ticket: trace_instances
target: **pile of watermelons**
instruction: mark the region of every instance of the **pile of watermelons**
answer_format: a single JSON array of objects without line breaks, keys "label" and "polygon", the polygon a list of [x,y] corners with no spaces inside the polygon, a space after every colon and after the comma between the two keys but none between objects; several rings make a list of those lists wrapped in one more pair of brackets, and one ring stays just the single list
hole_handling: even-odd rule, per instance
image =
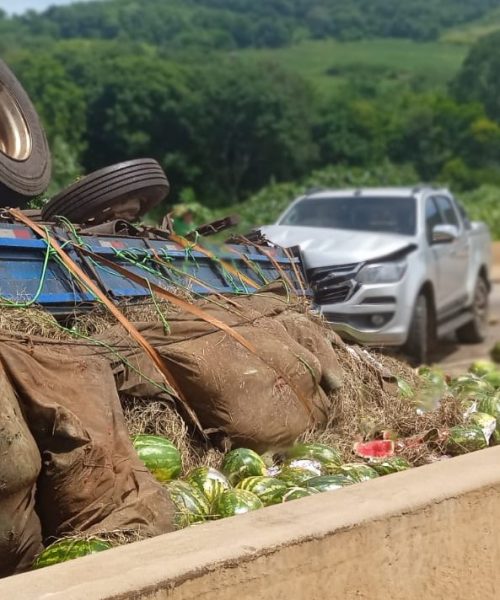
[{"label": "pile of watermelons", "polygon": [[[219,470],[205,466],[194,468],[181,479],[182,458],[178,449],[164,436],[138,435],[133,438],[133,444],[140,458],[158,481],[165,485],[176,508],[176,525],[180,528],[204,522],[233,516],[324,492],[329,492],[372,479],[411,468],[411,463],[397,453],[404,447],[404,440],[383,439],[354,444],[353,451],[357,458],[355,462],[343,463],[340,453],[333,447],[319,443],[298,443],[277,457],[277,461],[270,461],[249,449],[239,448],[226,453]],[[463,423],[436,433],[443,455],[453,456],[478,450],[500,443],[500,343],[491,351],[492,361],[478,361],[472,364],[468,373],[450,380],[438,369],[423,367],[419,371],[423,384],[418,394],[403,380],[399,380],[400,393],[413,401],[417,411],[431,410],[443,395],[453,395],[463,412]],[[70,539],[58,541],[40,554],[33,567],[38,568],[109,549],[110,545],[99,539]]]}]

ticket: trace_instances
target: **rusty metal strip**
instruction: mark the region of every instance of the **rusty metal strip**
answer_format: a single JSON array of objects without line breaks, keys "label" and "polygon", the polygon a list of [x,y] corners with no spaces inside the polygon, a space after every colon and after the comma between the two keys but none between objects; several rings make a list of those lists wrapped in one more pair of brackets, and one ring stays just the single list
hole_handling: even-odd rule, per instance
[{"label": "rusty metal strip", "polygon": [[253,353],[258,354],[256,348],[240,334],[228,325],[204,311],[195,305],[189,303],[163,288],[143,277],[134,273],[122,266],[80,246],[80,251],[85,255],[90,257],[125,277],[147,289],[151,289],[156,294],[171,302],[172,304],[181,308],[201,319],[213,325],[217,328],[223,331],[232,337],[248,350]]}]

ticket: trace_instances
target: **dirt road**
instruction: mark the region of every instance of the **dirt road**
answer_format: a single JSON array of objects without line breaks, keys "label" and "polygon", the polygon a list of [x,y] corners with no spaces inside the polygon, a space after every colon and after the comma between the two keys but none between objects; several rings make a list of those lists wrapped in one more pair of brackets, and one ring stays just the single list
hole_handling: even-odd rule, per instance
[{"label": "dirt road", "polygon": [[455,341],[451,340],[441,343],[437,349],[433,358],[433,362],[439,363],[446,367],[446,371],[452,374],[458,374],[466,370],[472,361],[479,358],[486,358],[491,348],[495,342],[500,341],[500,282],[495,284],[491,296],[490,325],[488,339],[484,343],[476,345],[459,345]]}]

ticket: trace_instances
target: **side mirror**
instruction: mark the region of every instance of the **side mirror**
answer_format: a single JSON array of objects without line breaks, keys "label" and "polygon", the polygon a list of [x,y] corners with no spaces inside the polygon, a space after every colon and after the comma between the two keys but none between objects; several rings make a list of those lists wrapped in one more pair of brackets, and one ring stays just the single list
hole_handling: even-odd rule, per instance
[{"label": "side mirror", "polygon": [[456,240],[459,234],[458,229],[455,225],[447,224],[442,224],[434,226],[432,230],[432,244],[439,244],[450,243]]}]

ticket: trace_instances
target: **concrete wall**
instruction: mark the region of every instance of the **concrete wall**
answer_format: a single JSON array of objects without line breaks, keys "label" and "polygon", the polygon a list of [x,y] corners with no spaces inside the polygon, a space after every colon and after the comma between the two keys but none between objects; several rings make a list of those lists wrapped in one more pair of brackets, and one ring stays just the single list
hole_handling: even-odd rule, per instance
[{"label": "concrete wall", "polygon": [[500,597],[500,447],[462,457],[242,516],[189,529],[0,582],[0,599],[5,600],[100,600],[123,599],[146,600],[258,600],[304,599],[309,600],[386,600],[450,600],[489,600]]}]

